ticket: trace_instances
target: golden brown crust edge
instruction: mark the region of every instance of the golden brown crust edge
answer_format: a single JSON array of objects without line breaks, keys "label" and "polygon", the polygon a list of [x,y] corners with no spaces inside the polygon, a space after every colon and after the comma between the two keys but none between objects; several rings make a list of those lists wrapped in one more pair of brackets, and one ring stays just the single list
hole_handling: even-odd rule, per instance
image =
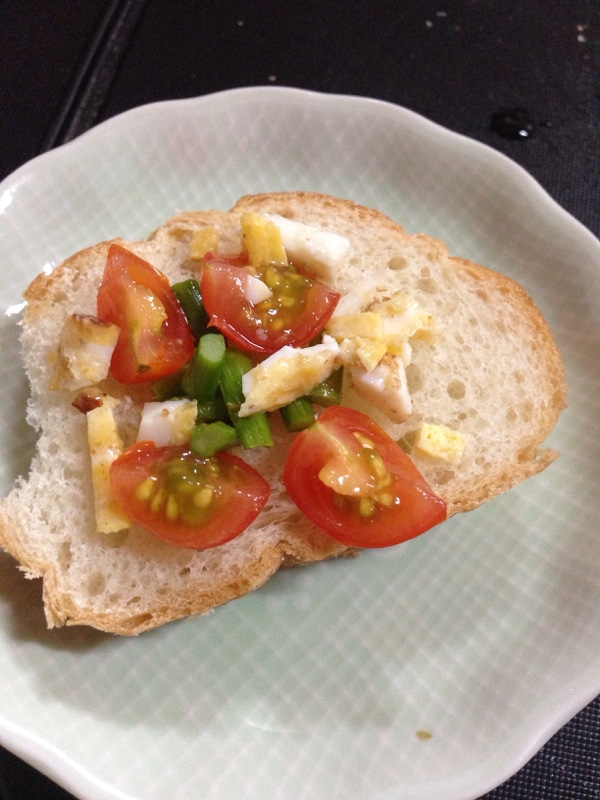
[{"label": "golden brown crust edge", "polygon": [[62,262],[50,274],[42,273],[31,282],[24,293],[24,297],[27,302],[23,325],[35,324],[36,320],[46,308],[65,301],[65,283],[67,279],[70,286],[86,279],[86,275],[90,262],[99,258],[106,259],[110,245],[114,243],[123,243],[123,239],[118,238],[101,242],[77,252]]},{"label": "golden brown crust edge", "polygon": [[233,600],[238,599],[259,588],[281,568],[306,565],[338,556],[352,557],[358,554],[358,548],[345,548],[334,541],[331,548],[298,548],[283,538],[274,546],[265,549],[255,563],[232,581],[212,592],[199,592],[192,587],[186,591],[164,597],[161,605],[142,613],[129,615],[93,612],[74,603],[69,595],[62,591],[56,575],[55,567],[51,563],[43,573],[43,589],[44,609],[48,627],[88,625],[106,632],[126,636],[135,636],[179,619],[203,615]]},{"label": "golden brown crust edge", "polygon": [[449,516],[459,512],[469,511],[516,486],[523,481],[541,472],[554,462],[559,455],[558,451],[552,448],[540,449],[554,428],[562,411],[567,407],[567,387],[564,363],[553,334],[545,318],[527,291],[517,282],[507,276],[462,258],[452,257],[449,262],[453,269],[465,271],[472,277],[481,282],[482,286],[493,285],[522,308],[531,328],[532,339],[543,354],[547,371],[546,376],[549,386],[548,394],[550,401],[538,418],[536,427],[532,428],[529,445],[521,450],[518,462],[488,483],[481,484],[476,491],[460,496],[445,495],[444,499],[448,504]]}]

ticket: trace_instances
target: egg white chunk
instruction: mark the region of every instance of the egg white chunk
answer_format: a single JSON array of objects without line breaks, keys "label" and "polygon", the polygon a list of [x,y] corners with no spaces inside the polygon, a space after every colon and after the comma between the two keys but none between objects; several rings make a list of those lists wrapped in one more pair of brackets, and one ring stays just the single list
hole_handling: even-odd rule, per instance
[{"label": "egg white chunk", "polygon": [[63,388],[73,390],[88,387],[105,379],[108,375],[112,357],[120,334],[120,328],[116,325],[105,322],[95,317],[76,314],[72,314],[67,317],[60,335],[58,355],[51,384],[52,389]]},{"label": "egg white chunk", "polygon": [[[400,357],[405,367],[411,363],[412,347],[409,341],[413,338],[420,338],[431,343],[437,340],[438,332],[436,320],[431,314],[420,308],[415,300],[401,292],[397,292],[389,297],[382,297],[369,303],[364,311],[359,297],[355,297],[354,302],[345,301],[347,297],[354,297],[354,292],[342,299],[326,326],[327,332],[335,338],[340,345],[344,362],[351,365],[356,364],[357,359],[367,372],[371,372],[386,354]],[[343,304],[345,313],[339,313],[339,307]]]},{"label": "egg white chunk", "polygon": [[311,273],[317,279],[329,284],[334,282],[338,271],[350,246],[349,240],[335,233],[313,226],[298,222],[276,214],[268,213],[262,213],[263,218],[276,224],[280,231],[288,259],[292,262],[297,261]]},{"label": "egg white chunk", "polygon": [[176,445],[184,444],[189,441],[197,413],[197,401],[184,398],[159,402],[149,402],[144,405],[138,434],[138,441],[153,441],[157,446]]},{"label": "egg white chunk", "polygon": [[260,279],[252,275],[248,274],[243,281],[243,293],[247,300],[253,305],[255,305],[271,297],[273,293],[269,287]]},{"label": "egg white chunk", "polygon": [[245,399],[238,412],[241,417],[249,416],[260,411],[273,411],[308,393],[313,387],[327,378],[337,366],[339,347],[333,337],[324,336],[322,343],[304,348],[285,346],[259,364],[243,376],[242,387]]},{"label": "egg white chunk", "polygon": [[387,418],[396,423],[403,423],[412,413],[412,401],[408,389],[406,373],[404,363],[400,356],[392,356],[387,353],[373,370],[368,371],[361,365],[354,365],[349,368],[352,385],[356,393],[365,401],[381,411]]}]

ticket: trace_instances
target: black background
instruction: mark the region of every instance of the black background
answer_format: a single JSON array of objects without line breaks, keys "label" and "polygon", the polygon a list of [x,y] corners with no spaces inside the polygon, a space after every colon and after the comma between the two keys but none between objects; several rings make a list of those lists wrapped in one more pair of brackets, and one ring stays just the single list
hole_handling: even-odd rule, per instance
[{"label": "black background", "polygon": [[[494,147],[524,166],[561,205],[599,236],[600,232],[600,2],[587,0],[255,0],[0,0],[0,179],[36,155],[72,139],[95,124],[125,110],[147,102],[193,96],[241,86],[276,84],[333,93],[371,96],[406,106],[445,126]],[[600,700],[596,700],[559,732],[519,774],[487,795],[485,800],[589,800],[600,797]],[[66,800],[71,796],[0,747],[0,797],[4,800]]]}]

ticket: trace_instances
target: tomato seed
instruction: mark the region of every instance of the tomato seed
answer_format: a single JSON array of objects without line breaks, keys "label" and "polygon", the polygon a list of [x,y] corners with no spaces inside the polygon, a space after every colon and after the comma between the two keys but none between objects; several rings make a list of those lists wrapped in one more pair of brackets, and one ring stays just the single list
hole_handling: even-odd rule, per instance
[{"label": "tomato seed", "polygon": [[205,486],[200,489],[194,494],[193,501],[194,505],[198,508],[206,508],[211,503],[213,496],[213,490],[210,486]]},{"label": "tomato seed", "polygon": [[274,289],[280,286],[282,281],[280,276],[277,271],[272,268],[267,268],[264,278],[264,282],[266,283],[269,288]]},{"label": "tomato seed", "polygon": [[391,506],[394,502],[394,496],[390,493],[381,493],[374,496],[375,501],[381,505],[385,507]]},{"label": "tomato seed", "polygon": [[153,513],[157,513],[160,509],[164,501],[166,496],[166,492],[164,488],[165,487],[161,487],[152,499],[150,506]]},{"label": "tomato seed", "polygon": [[148,477],[137,486],[135,492],[136,499],[143,501],[149,501],[154,491],[155,486],[155,482],[152,477]]},{"label": "tomato seed", "polygon": [[375,445],[373,441],[369,438],[362,434],[358,432],[353,432],[353,436],[363,448],[371,450],[375,450]]},{"label": "tomato seed", "polygon": [[370,497],[362,497],[359,502],[359,512],[362,516],[367,517],[372,516],[375,510],[375,506],[374,503]]},{"label": "tomato seed", "polygon": [[377,453],[372,460],[372,464],[374,472],[380,483],[384,481],[384,485],[389,485],[390,479],[391,481],[390,475],[381,456]]},{"label": "tomato seed", "polygon": [[171,493],[168,497],[166,509],[166,515],[168,519],[173,520],[177,519],[179,513],[179,509],[177,501]]}]

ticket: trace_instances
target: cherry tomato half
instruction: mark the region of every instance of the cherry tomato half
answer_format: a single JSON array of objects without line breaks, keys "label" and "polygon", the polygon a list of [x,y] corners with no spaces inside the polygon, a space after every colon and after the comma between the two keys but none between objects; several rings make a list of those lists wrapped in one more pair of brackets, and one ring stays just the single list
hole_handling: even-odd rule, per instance
[{"label": "cherry tomato half", "polygon": [[111,466],[110,481],[114,497],[128,516],[162,539],[179,546],[195,549],[204,549],[221,545],[241,534],[256,518],[270,497],[270,486],[255,469],[240,458],[228,453],[220,453],[210,459],[201,459],[192,454],[186,446],[155,446],[153,442],[143,441],[130,446]]},{"label": "cherry tomato half", "polygon": [[152,381],[176,372],[191,358],[194,348],[194,341],[186,318],[167,278],[149,263],[120,245],[111,244],[102,283],[98,292],[98,318],[120,325],[121,331],[111,362],[111,372],[118,381],[128,384]]},{"label": "cherry tomato half", "polygon": [[300,347],[312,340],[324,327],[331,316],[340,298],[338,293],[309,278],[302,275],[289,266],[269,265],[259,268],[253,268],[255,277],[261,279],[272,291],[272,296],[254,305],[247,297],[245,287],[249,273],[248,268],[233,263],[227,259],[212,255],[204,258],[201,288],[204,305],[211,319],[211,324],[218,328],[225,336],[243,350],[266,354],[275,352],[285,345]]},{"label": "cherry tomato half", "polygon": [[447,511],[445,502],[434,493],[407,454],[369,417],[355,410],[334,406],[326,410],[312,426],[299,434],[292,445],[284,470],[284,481],[290,495],[301,511],[315,524],[339,541],[349,546],[370,548],[394,545],[417,536],[446,519]]}]

